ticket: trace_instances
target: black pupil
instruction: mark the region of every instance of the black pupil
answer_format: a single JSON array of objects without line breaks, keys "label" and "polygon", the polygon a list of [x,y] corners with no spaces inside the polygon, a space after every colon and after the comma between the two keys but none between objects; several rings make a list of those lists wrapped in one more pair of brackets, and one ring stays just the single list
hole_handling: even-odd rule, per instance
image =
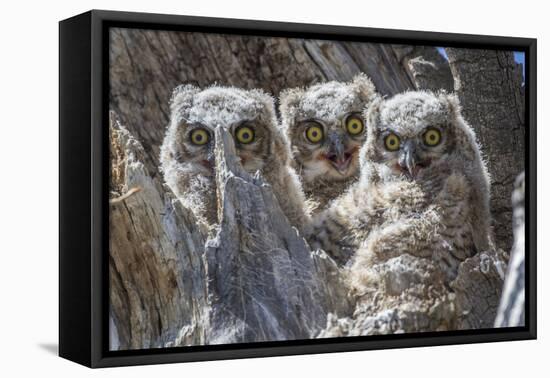
[{"label": "black pupil", "polygon": [[203,135],[199,133],[198,133],[195,138],[197,142],[199,142],[203,139]]},{"label": "black pupil", "polygon": [[396,141],[392,138],[393,139],[390,139],[389,143],[391,144],[389,145],[393,145],[391,146],[395,145]]},{"label": "black pupil", "polygon": [[312,136],[315,137],[318,135],[317,131],[313,130],[315,131],[312,131]]},{"label": "black pupil", "polygon": [[249,134],[246,132],[245,131],[242,135],[243,139],[245,139],[245,140],[249,138]]},{"label": "black pupil", "polygon": [[436,139],[436,138],[435,134],[431,134],[429,137],[432,141]]}]

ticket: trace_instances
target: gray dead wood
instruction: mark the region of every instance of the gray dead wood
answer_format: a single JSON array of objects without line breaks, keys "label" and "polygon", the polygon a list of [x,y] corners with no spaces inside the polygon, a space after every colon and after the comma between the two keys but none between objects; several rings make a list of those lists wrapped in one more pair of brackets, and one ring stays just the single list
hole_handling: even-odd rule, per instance
[{"label": "gray dead wood", "polygon": [[516,327],[525,325],[525,218],[525,174],[523,173],[516,178],[515,189],[512,197],[514,220],[514,246],[511,255],[502,296],[495,324],[496,327]]},{"label": "gray dead wood", "polygon": [[327,327],[319,334],[320,338],[350,336],[360,336],[417,332],[453,330],[457,328],[457,320],[454,294],[447,289],[444,283],[444,273],[429,259],[415,257],[408,254],[404,254],[371,267],[383,278],[378,286],[370,289],[358,297],[355,311],[351,317],[340,318],[330,315],[327,321]]},{"label": "gray dead wood", "polygon": [[435,47],[429,46],[393,45],[392,47],[397,57],[405,70],[415,84],[416,89],[426,89],[435,91],[443,89],[448,92],[453,92],[454,80],[449,65],[446,59],[439,53]]},{"label": "gray dead wood", "polygon": [[[162,347],[168,344],[204,344],[206,297],[205,268],[201,257],[204,251],[204,238],[197,227],[193,214],[175,201],[171,192],[154,179],[142,162],[144,152],[140,144],[116,119],[112,113],[110,126],[111,146],[111,181],[110,230],[110,255],[109,259],[111,336],[110,343],[112,349],[129,349]],[[122,200],[117,200],[133,189],[134,193]]]},{"label": "gray dead wood", "polygon": [[198,229],[192,213],[182,207],[169,190],[150,175],[142,162],[143,148],[116,119],[113,113],[111,120],[111,157],[110,276],[110,344],[112,349],[131,349],[170,346],[283,340],[313,337],[324,327],[328,312],[345,317],[352,309],[339,269],[331,258],[321,251],[311,252],[306,242],[287,221],[270,187],[258,176],[252,176],[243,171],[235,154],[232,137],[221,129],[216,136],[217,178],[220,202],[219,207],[220,227],[216,237],[205,243],[204,230]]},{"label": "gray dead wood", "polygon": [[216,129],[217,187],[221,201],[220,212],[221,220],[219,234],[207,243],[206,256],[208,275],[208,298],[211,309],[209,325],[208,343],[213,344],[311,338],[324,327],[328,312],[344,314],[349,310],[345,292],[335,293],[341,286],[338,270],[334,262],[324,254],[311,252],[306,242],[287,221],[270,187],[258,176],[251,176],[242,169],[235,153],[232,136],[224,129]]},{"label": "gray dead wood", "polygon": [[[277,96],[282,89],[330,80],[348,80],[361,71],[367,73],[382,94],[389,95],[416,88],[449,89],[449,69],[467,119],[475,129],[484,151],[493,180],[492,207],[497,242],[507,252],[511,243],[511,207],[508,200],[515,175],[523,168],[524,145],[523,96],[520,71],[510,53],[478,50],[447,49],[450,67],[432,47],[408,47],[350,42],[302,40],[115,28],[110,36],[110,107],[118,112],[128,131],[116,123],[112,123],[112,186],[110,259],[112,346],[123,349],[226,342],[240,342],[303,338],[318,336],[388,333],[490,326],[498,304],[499,284],[504,266],[502,253],[485,251],[464,262],[451,290],[435,284],[433,297],[398,301],[397,297],[376,299],[376,304],[358,303],[354,314],[342,280],[342,273],[323,251],[312,251],[285,219],[269,188],[261,178],[248,175],[236,163],[232,145],[225,134],[217,137],[218,180],[220,229],[216,237],[205,244],[205,238],[197,227],[191,212],[181,206],[164,186],[158,168],[159,150],[169,118],[169,98],[174,87],[182,83],[193,83],[204,87],[215,82],[247,88],[261,88]],[[393,265],[409,267],[402,273],[413,286],[427,273],[437,275],[424,262],[404,260],[382,268],[392,272]]]},{"label": "gray dead wood", "polygon": [[460,266],[457,278],[451,283],[451,287],[455,295],[455,303],[457,311],[457,329],[475,329],[492,328],[495,320],[502,292],[508,257],[508,255],[501,250],[492,250],[490,251],[484,251],[464,261]]},{"label": "gray dead wood", "polygon": [[510,198],[516,176],[524,170],[525,137],[524,100],[521,66],[514,61],[513,52],[490,50],[447,48],[446,50],[454,80],[454,88],[460,98],[464,116],[475,130],[487,163],[492,180],[491,191],[491,209],[494,222],[495,239],[498,246],[506,251],[510,251],[512,246],[512,209]]},{"label": "gray dead wood", "polygon": [[444,274],[428,259],[414,257],[404,254],[374,267],[385,279],[380,287],[374,288],[372,292],[358,298],[356,309],[352,316],[340,318],[331,314],[328,318],[326,327],[317,337],[335,337],[386,334],[469,329],[491,328],[495,319],[502,288],[507,256],[498,251],[486,251],[466,260],[460,265],[457,277],[449,284],[445,283]]}]

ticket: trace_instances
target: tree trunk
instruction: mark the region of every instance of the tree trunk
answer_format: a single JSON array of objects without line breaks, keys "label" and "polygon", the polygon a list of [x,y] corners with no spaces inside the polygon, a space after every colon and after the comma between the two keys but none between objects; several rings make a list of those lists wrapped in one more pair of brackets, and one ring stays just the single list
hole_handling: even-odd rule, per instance
[{"label": "tree trunk", "polygon": [[111,349],[133,349],[188,345],[238,343],[312,338],[324,327],[328,313],[345,316],[352,311],[340,270],[332,259],[322,252],[311,252],[306,242],[288,222],[269,186],[259,177],[252,177],[241,168],[234,149],[232,137],[224,130],[217,130],[216,143],[217,188],[219,192],[221,221],[220,229],[215,238],[206,241],[192,214],[173,199],[172,193],[153,179],[141,161],[144,156],[142,147],[111,115],[112,191],[110,222],[110,299]]},{"label": "tree trunk", "polygon": [[[519,86],[518,71],[509,53],[477,50],[447,49],[451,65],[434,48],[316,40],[307,40],[114,28],[110,35],[110,108],[120,115],[121,122],[112,117],[111,126],[110,301],[111,349],[128,349],[188,345],[264,341],[461,328],[491,327],[500,296],[505,257],[498,251],[485,251],[465,261],[451,287],[438,287],[436,297],[415,301],[387,299],[384,311],[374,312],[368,304],[356,304],[349,298],[342,271],[323,251],[313,251],[283,216],[270,188],[260,177],[253,177],[242,170],[236,160],[232,139],[220,129],[216,136],[217,185],[219,198],[220,229],[214,238],[206,240],[206,233],[197,226],[192,213],[180,204],[162,182],[158,167],[159,151],[169,119],[169,101],[173,88],[182,83],[193,83],[203,87],[214,83],[266,90],[276,96],[285,88],[308,85],[328,80],[349,80],[361,71],[369,75],[381,94],[390,95],[413,89],[457,89],[466,117],[475,129],[484,150],[493,179],[492,204],[498,244],[507,250],[511,225],[509,195],[513,176],[523,168],[524,136],[523,99]],[[403,265],[411,276],[421,276],[421,271],[412,271],[423,262],[406,260]]]},{"label": "tree trunk", "polygon": [[426,46],[394,45],[393,48],[404,69],[415,84],[417,89],[424,89],[436,91],[442,89],[448,92],[453,92],[454,80],[447,60],[434,47]]},{"label": "tree trunk", "polygon": [[[327,314],[331,312],[342,315],[350,312],[349,304],[335,263],[327,256],[311,253],[306,242],[288,222],[269,186],[259,177],[253,177],[242,169],[234,148],[232,135],[224,129],[216,129],[216,149],[217,185],[222,208],[220,230],[215,238],[207,243],[205,259],[208,267],[208,296],[211,309],[209,324],[208,344],[212,344],[301,339],[313,338],[325,325]],[[326,270],[332,277],[327,280]]]},{"label": "tree trunk", "polygon": [[447,285],[438,268],[428,259],[419,258],[404,254],[375,266],[376,270],[383,273],[387,287],[378,287],[364,299],[359,300],[355,311],[351,317],[339,318],[331,314],[328,318],[327,327],[320,333],[320,337],[366,336],[370,335],[492,328],[501,295],[507,256],[498,250],[479,253],[460,264],[457,277]]},{"label": "tree trunk", "polygon": [[523,172],[516,180],[514,193],[512,197],[514,220],[514,246],[511,255],[502,297],[495,323],[495,327],[517,327],[525,325],[525,223],[525,175]]},{"label": "tree trunk", "polygon": [[525,151],[524,97],[522,87],[522,75],[520,66],[515,63],[512,52],[470,49],[447,48],[446,50],[454,80],[454,88],[459,96],[465,118],[475,130],[491,174],[491,208],[494,221],[494,231],[497,245],[506,251],[510,251],[512,244],[512,210],[510,199],[515,178],[524,169],[525,163],[524,157]]},{"label": "tree trunk", "polygon": [[111,192],[110,219],[110,256],[109,260],[111,336],[110,344],[112,349],[126,349],[162,347],[178,338],[184,338],[186,343],[204,344],[205,318],[204,313],[207,306],[205,268],[202,257],[204,249],[205,238],[197,227],[193,213],[182,207],[169,190],[160,184],[143,164],[144,151],[140,144],[117,120],[115,115],[111,113]]},{"label": "tree trunk", "polygon": [[458,276],[450,285],[455,296],[454,302],[457,310],[457,329],[475,329],[492,328],[496,317],[499,304],[502,293],[503,282],[506,270],[508,258],[508,254],[497,248],[496,250],[484,251],[464,261],[459,267]]}]

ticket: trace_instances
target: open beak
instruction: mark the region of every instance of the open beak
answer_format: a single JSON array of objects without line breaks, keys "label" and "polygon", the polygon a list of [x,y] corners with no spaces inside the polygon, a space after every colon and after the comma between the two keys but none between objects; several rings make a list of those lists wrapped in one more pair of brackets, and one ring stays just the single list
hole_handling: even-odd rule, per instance
[{"label": "open beak", "polygon": [[328,153],[325,156],[326,158],[331,164],[340,174],[345,175],[350,165],[353,155],[353,151],[346,151],[345,148],[342,136],[338,134],[330,134],[329,137],[330,144]]},{"label": "open beak", "polygon": [[420,167],[418,164],[416,153],[416,145],[414,141],[410,140],[406,141],[401,149],[398,163],[402,170],[405,171],[410,178],[414,179],[418,173]]},{"label": "open beak", "polygon": [[344,175],[347,171],[350,165],[351,159],[352,154],[343,153],[345,154],[337,155],[327,155],[327,158],[335,169],[341,174]]}]

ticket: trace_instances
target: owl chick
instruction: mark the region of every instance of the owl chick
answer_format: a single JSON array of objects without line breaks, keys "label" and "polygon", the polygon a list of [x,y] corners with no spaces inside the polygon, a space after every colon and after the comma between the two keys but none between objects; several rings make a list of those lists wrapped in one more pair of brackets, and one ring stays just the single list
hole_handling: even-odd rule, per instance
[{"label": "owl chick", "polygon": [[298,227],[305,224],[307,218],[304,208],[305,198],[297,175],[291,165],[289,145],[284,135],[278,127],[274,109],[274,101],[272,97],[260,90],[247,90],[216,85],[203,89],[190,85],[182,85],[174,90],[171,101],[171,118],[161,150],[160,158],[162,171],[166,183],[185,206],[193,211],[201,223],[211,228],[218,223],[217,214],[217,201],[215,177],[214,130],[219,127],[225,128],[233,135],[236,151],[243,167],[248,172],[253,174],[259,171],[263,177],[272,187],[282,209],[292,225]]},{"label": "owl chick", "polygon": [[377,97],[376,90],[370,79],[364,74],[359,74],[350,82],[345,83],[333,81],[314,85],[306,89],[297,88],[284,91],[280,97],[280,110],[283,127],[290,141],[295,166],[301,178],[305,192],[314,212],[318,212],[327,206],[330,201],[342,194],[359,176],[359,150],[365,139],[367,126],[361,113],[365,107]]},{"label": "owl chick", "polygon": [[361,177],[347,193],[335,201],[315,222],[309,234],[311,244],[331,254],[342,264],[350,261],[353,286],[366,285],[369,268],[373,265],[404,254],[433,260],[450,280],[456,275],[458,264],[469,256],[492,247],[489,201],[489,176],[473,131],[462,117],[458,98],[452,94],[414,91],[399,94],[390,99],[376,100],[365,114],[368,124],[366,141],[360,153]]}]

